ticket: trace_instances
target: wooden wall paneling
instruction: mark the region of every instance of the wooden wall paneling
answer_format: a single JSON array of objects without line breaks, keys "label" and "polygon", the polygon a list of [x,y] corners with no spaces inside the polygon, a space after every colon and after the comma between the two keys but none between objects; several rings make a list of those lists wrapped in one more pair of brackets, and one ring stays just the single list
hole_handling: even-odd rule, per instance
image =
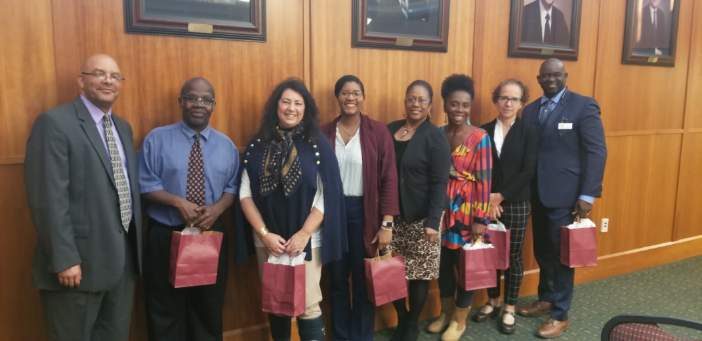
[{"label": "wooden wall paneling", "polygon": [[0,334],[4,340],[46,340],[38,291],[32,285],[31,264],[36,242],[36,233],[31,221],[24,188],[23,165],[2,165],[0,169],[0,201],[0,216],[5,227],[0,242],[0,303]]},{"label": "wooden wall paneling", "polygon": [[680,169],[677,188],[677,201],[675,219],[675,227],[673,239],[676,240],[693,236],[702,235],[702,195],[700,182],[699,178],[702,173],[702,132],[695,133],[686,133],[683,137],[682,150],[680,164]]},{"label": "wooden wall paneling", "polygon": [[[491,98],[492,89],[502,80],[509,78],[515,78],[525,82],[530,92],[530,102],[543,94],[536,80],[540,64],[546,59],[514,58],[507,57],[508,49],[510,6],[510,1],[477,1],[475,12],[481,14],[476,16],[475,27],[475,48],[473,68],[473,75],[476,81],[476,92],[477,102],[473,105],[473,122],[485,123],[497,116]],[[574,91],[585,95],[592,96],[594,89],[595,60],[597,48],[598,16],[600,4],[599,0],[582,1],[579,55],[577,61],[565,61],[566,70],[569,74],[567,82],[568,87]]]},{"label": "wooden wall paneling", "polygon": [[694,4],[694,20],[692,20],[692,32],[690,40],[690,58],[687,79],[687,87],[685,113],[685,129],[698,129],[702,130],[702,95],[702,66],[702,4],[697,0]]},{"label": "wooden wall paneling", "polygon": [[403,98],[406,86],[415,79],[426,79],[434,88],[433,122],[444,123],[444,117],[440,95],[441,81],[451,73],[471,73],[473,52],[473,30],[474,0],[452,1],[450,7],[448,52],[444,53],[364,48],[351,48],[352,5],[350,1],[311,0],[311,56],[312,60],[311,83],[313,93],[322,113],[322,122],[327,121],[338,115],[338,105],[333,94],[333,88],[336,81],[340,76],[350,73],[357,75],[364,83],[366,91],[365,111],[375,118],[387,122],[402,118],[404,114]]},{"label": "wooden wall paneling", "polygon": [[682,129],[683,121],[684,95],[686,84],[690,44],[690,34],[693,1],[681,0],[677,43],[676,61],[674,67],[663,67],[632,65],[623,65],[621,61],[626,0],[601,1],[599,26],[600,28],[596,74],[595,95],[601,105],[605,127],[608,132],[659,129]]},{"label": "wooden wall paneling", "polygon": [[54,51],[52,26],[45,24],[51,21],[51,0],[28,1],[18,0],[3,1],[2,10],[4,23],[0,35],[3,46],[0,61],[0,72],[3,76],[4,85],[0,95],[0,135],[2,139],[0,146],[0,162],[4,164],[20,162],[23,158],[26,142],[33,120],[38,114],[56,103]]},{"label": "wooden wall paneling", "polygon": [[681,141],[681,134],[662,134],[658,135],[607,136],[608,157],[605,175],[603,196],[595,203],[593,217],[598,226],[602,217],[609,217],[609,232],[599,234],[599,255],[605,255],[671,241],[675,203]]},{"label": "wooden wall paneling", "polygon": [[263,105],[275,84],[288,77],[303,78],[303,1],[268,0],[267,5],[267,43],[224,40],[129,34],[124,33],[123,2],[119,0],[89,2],[77,0],[54,0],[54,22],[57,42],[57,63],[59,67],[59,87],[63,89],[60,100],[71,100],[78,92],[75,80],[82,59],[96,52],[105,52],[115,57],[127,79],[114,109],[130,121],[139,140],[152,128],[179,120],[180,114],[176,101],[182,84],[188,78],[202,76],[210,80],[216,90],[217,104],[212,120],[214,127],[230,135],[237,145],[243,146],[257,129]]}]

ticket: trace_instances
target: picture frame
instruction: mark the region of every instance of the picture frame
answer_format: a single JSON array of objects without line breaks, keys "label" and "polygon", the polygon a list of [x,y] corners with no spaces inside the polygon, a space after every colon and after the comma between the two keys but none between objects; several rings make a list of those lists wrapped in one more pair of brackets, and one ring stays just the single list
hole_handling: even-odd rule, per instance
[{"label": "picture frame", "polygon": [[625,27],[622,56],[622,63],[640,65],[673,67],[675,63],[675,54],[676,50],[680,0],[627,0]]},{"label": "picture frame", "polygon": [[577,60],[578,56],[582,0],[511,0],[508,57],[514,57],[537,58],[541,59],[554,57],[566,60]]},{"label": "picture frame", "polygon": [[449,8],[450,0],[402,0],[392,1],[370,0],[352,0],[352,47],[394,49],[444,52],[448,51]]},{"label": "picture frame", "polygon": [[126,33],[184,36],[206,38],[239,40],[265,42],[266,36],[265,0],[181,0],[177,1],[167,0],[124,0],[125,24]]}]

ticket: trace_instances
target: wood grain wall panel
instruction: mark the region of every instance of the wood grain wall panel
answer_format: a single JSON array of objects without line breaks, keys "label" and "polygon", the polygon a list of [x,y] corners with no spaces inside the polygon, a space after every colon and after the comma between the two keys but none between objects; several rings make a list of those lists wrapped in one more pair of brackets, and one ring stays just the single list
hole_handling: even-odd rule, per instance
[{"label": "wood grain wall panel", "polygon": [[699,178],[702,173],[702,132],[696,133],[686,133],[683,138],[678,185],[674,239],[676,240],[693,236],[702,235],[702,206],[702,195],[700,182]]},{"label": "wood grain wall panel", "polygon": [[685,128],[692,129],[702,129],[702,96],[699,95],[702,94],[702,19],[702,4],[698,0],[694,4],[694,8],[692,24],[692,32],[690,40],[690,56],[689,67],[687,77],[687,91],[685,111]]},{"label": "wood grain wall panel", "polygon": [[[497,113],[491,100],[491,93],[495,86],[502,80],[509,78],[515,78],[525,82],[530,91],[530,101],[542,95],[542,91],[535,79],[543,59],[513,58],[508,57],[509,20],[510,16],[510,1],[476,1],[476,13],[481,14],[476,16],[475,29],[475,49],[473,71],[476,83],[476,102],[473,107],[473,122],[485,123],[494,118]],[[594,86],[595,63],[597,43],[599,0],[582,1],[579,56],[577,61],[565,61],[566,69],[569,74],[567,84],[572,90],[592,97]]]},{"label": "wood grain wall panel", "polygon": [[606,217],[610,219],[608,232],[599,234],[599,255],[605,255],[671,241],[674,215],[681,140],[681,134],[621,136],[607,138],[608,157],[602,198],[597,201],[594,207],[593,217],[599,225],[599,218]]},{"label": "wood grain wall panel", "polygon": [[53,34],[51,24],[51,5],[50,0],[27,1],[19,0],[10,0],[2,2],[3,24],[3,28],[0,32],[0,40],[3,44],[0,60],[0,73],[3,77],[3,87],[0,93],[0,135],[2,139],[0,146],[0,160],[17,161],[23,158],[26,140],[33,121],[37,114],[56,103],[56,97]]},{"label": "wood grain wall panel", "polygon": [[621,59],[624,30],[625,6],[626,0],[610,0],[601,2],[599,24],[600,28],[596,74],[595,95],[601,106],[605,128],[607,132],[620,131],[661,129],[681,129],[683,124],[684,97],[685,93],[690,45],[690,34],[693,0],[681,0],[675,67],[662,67],[631,65],[622,64]]},{"label": "wood grain wall panel", "polygon": [[19,164],[0,166],[0,198],[0,218],[4,223],[5,227],[0,242],[0,303],[0,334],[4,340],[45,340],[46,338],[41,317],[42,312],[39,301],[38,291],[33,287],[31,273],[31,265],[36,239],[36,233],[31,221],[24,188],[23,166]]},{"label": "wood grain wall panel", "polygon": [[434,101],[432,109],[434,123],[444,123],[444,117],[440,95],[441,80],[453,73],[472,73],[474,0],[451,1],[450,9],[448,53],[379,49],[351,48],[352,7],[350,1],[311,0],[311,87],[321,111],[323,121],[327,121],[338,114],[338,105],[333,93],[334,84],[340,76],[351,73],[357,75],[364,83],[366,92],[365,111],[377,119],[389,122],[403,117],[404,113],[403,99],[406,86],[415,79],[423,79],[428,81],[434,89]]},{"label": "wood grain wall panel", "polygon": [[124,31],[123,0],[92,1],[70,0],[54,0],[54,25],[57,43],[58,80],[61,100],[68,101],[78,93],[75,77],[79,72],[80,61],[94,53],[105,52],[116,58],[126,78],[121,95],[114,109],[129,120],[139,141],[152,128],[179,120],[180,116],[177,100],[182,83],[190,77],[202,76],[210,80],[216,90],[217,104],[212,120],[214,127],[230,135],[237,145],[243,146],[257,129],[263,105],[275,84],[288,77],[303,77],[303,0],[267,0],[267,39],[265,43],[183,37],[129,34]]}]

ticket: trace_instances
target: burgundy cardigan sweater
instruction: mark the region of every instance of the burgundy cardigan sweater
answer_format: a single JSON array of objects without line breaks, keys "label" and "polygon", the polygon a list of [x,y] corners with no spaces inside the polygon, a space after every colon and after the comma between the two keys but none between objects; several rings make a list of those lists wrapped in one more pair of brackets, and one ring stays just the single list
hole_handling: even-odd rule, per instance
[{"label": "burgundy cardigan sweater", "polygon": [[[380,228],[382,217],[386,215],[397,216],[400,212],[399,206],[397,174],[393,141],[389,131],[385,124],[372,119],[361,113],[360,136],[363,168],[362,172],[363,180],[363,196],[364,224],[363,235],[366,257],[375,257],[377,250],[377,243],[371,243]],[[322,131],[331,143],[332,148],[335,148],[336,128],[340,116],[322,127]]]}]

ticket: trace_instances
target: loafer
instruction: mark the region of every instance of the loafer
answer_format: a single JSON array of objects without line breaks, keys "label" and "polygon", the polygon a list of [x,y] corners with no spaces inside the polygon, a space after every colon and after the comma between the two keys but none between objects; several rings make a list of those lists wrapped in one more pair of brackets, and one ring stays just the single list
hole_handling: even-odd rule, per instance
[{"label": "loafer", "polygon": [[[488,304],[483,305],[471,318],[473,321],[478,323],[483,322],[489,318],[493,318],[493,319],[497,317],[499,313],[499,307],[496,307],[491,304],[487,303]],[[488,313],[483,312],[483,308],[488,307],[492,307],[492,310]]]},{"label": "loafer", "polygon": [[[498,325],[500,332],[504,333],[505,334],[512,334],[515,332],[516,326],[516,317],[514,312],[504,311],[503,311],[498,321]],[[507,314],[512,315],[513,318],[515,323],[509,324],[504,323],[504,315],[506,315]]]},{"label": "loafer", "polygon": [[535,301],[526,306],[518,307],[516,311],[520,315],[526,317],[536,317],[545,315],[551,312],[552,303],[545,301]]},{"label": "loafer", "polygon": [[536,332],[536,336],[546,339],[551,339],[559,337],[567,330],[569,326],[569,320],[562,321],[556,320],[551,318],[542,324]]}]

